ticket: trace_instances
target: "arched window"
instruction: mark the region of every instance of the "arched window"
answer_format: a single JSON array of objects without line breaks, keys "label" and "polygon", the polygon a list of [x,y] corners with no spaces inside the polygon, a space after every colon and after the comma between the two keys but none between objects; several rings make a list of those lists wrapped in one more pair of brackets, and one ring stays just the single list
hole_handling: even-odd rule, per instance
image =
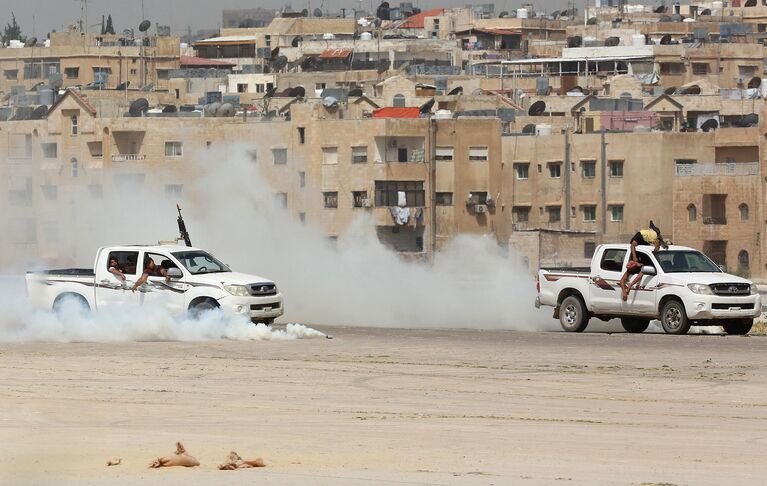
[{"label": "arched window", "polygon": [[393,98],[393,107],[405,107],[406,103],[406,99],[404,95],[400,94],[396,94]]},{"label": "arched window", "polygon": [[695,205],[693,204],[689,204],[687,208],[688,216],[688,220],[689,222],[693,222],[697,220],[697,209]]},{"label": "arched window", "polygon": [[740,219],[744,221],[749,219],[749,208],[747,204],[743,203],[739,206],[740,218]]},{"label": "arched window", "polygon": [[749,268],[749,253],[745,250],[741,250],[738,255],[738,267],[739,273],[743,274],[748,272]]},{"label": "arched window", "polygon": [[77,178],[78,176],[78,171],[79,167],[78,166],[78,162],[76,158],[72,158],[70,162],[71,166],[71,172],[72,178]]},{"label": "arched window", "polygon": [[78,119],[76,115],[72,115],[71,118],[71,135],[75,137],[78,133]]}]

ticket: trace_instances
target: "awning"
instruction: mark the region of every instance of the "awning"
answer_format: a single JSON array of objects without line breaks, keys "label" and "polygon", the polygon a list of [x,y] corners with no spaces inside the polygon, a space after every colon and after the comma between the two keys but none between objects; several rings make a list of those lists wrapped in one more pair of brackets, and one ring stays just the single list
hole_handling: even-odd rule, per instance
[{"label": "awning", "polygon": [[402,108],[396,107],[385,107],[373,111],[372,118],[420,118],[420,108],[416,107],[406,107]]},{"label": "awning", "polygon": [[327,49],[322,52],[319,57],[321,59],[346,59],[351,55],[352,51],[351,49],[335,48],[337,49]]}]

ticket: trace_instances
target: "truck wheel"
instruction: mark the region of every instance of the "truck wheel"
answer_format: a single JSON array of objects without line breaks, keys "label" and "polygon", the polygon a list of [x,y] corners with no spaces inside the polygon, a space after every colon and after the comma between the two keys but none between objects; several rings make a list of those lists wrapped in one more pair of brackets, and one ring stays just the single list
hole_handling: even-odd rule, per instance
[{"label": "truck wheel", "polygon": [[671,334],[682,335],[688,332],[690,327],[690,323],[687,317],[685,309],[683,304],[676,300],[669,300],[664,305],[661,311],[661,323],[663,328],[666,333]]},{"label": "truck wheel", "polygon": [[53,304],[52,309],[54,313],[58,316],[60,316],[62,312],[64,303],[71,300],[77,302],[81,308],[84,313],[89,313],[91,310],[89,305],[86,299],[81,295],[74,293],[65,293],[56,297]]},{"label": "truck wheel", "polygon": [[649,327],[650,319],[639,318],[633,317],[622,317],[621,322],[622,326],[626,332],[631,333],[642,333]]},{"label": "truck wheel", "polygon": [[220,308],[217,302],[211,299],[204,299],[192,305],[189,310],[190,316],[194,319],[199,319],[203,313]]},{"label": "truck wheel", "polygon": [[572,332],[581,332],[585,330],[588,324],[589,318],[586,308],[583,302],[579,297],[571,295],[565,298],[560,305],[559,314],[560,324],[565,331]]},{"label": "truck wheel", "polygon": [[739,319],[727,320],[722,322],[722,326],[725,332],[730,335],[746,335],[751,329],[753,325],[753,319]]}]

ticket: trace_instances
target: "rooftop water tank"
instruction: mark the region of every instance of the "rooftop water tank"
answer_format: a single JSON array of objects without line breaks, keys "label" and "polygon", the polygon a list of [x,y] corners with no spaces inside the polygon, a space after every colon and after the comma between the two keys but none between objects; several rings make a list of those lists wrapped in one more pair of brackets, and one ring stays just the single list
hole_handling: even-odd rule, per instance
[{"label": "rooftop water tank", "polygon": [[360,40],[371,40],[372,38],[372,34],[369,32],[362,32],[360,35]]},{"label": "rooftop water tank", "polygon": [[517,10],[517,18],[524,19],[528,18],[528,14],[529,14],[528,10],[525,8],[520,8],[518,9]]}]

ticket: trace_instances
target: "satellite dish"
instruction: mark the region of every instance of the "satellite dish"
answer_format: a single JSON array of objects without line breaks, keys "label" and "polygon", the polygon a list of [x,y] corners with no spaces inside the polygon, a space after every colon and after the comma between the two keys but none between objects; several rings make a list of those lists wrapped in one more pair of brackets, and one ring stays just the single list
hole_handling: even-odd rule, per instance
[{"label": "satellite dish", "polygon": [[508,17],[511,18],[515,18],[517,17],[517,13],[516,10],[511,10],[509,13]]},{"label": "satellite dish", "polygon": [[165,113],[176,113],[178,110],[176,106],[174,105],[167,105],[163,107],[162,112]]},{"label": "satellite dish", "polygon": [[33,47],[37,45],[37,43],[38,39],[36,37],[32,37],[28,39],[27,39],[24,45],[26,46],[24,47]]},{"label": "satellite dish", "polygon": [[665,88],[664,93],[665,95],[669,95],[670,96],[675,94],[677,89],[676,87],[670,87],[666,89]]},{"label": "satellite dish", "polygon": [[555,11],[551,13],[550,17],[553,19],[559,18],[560,12],[559,10],[555,10]]},{"label": "satellite dish", "polygon": [[321,9],[319,8],[315,8],[313,12],[313,16],[316,17],[322,17],[323,15],[323,13]]},{"label": "satellite dish", "polygon": [[290,97],[290,94],[292,90],[293,89],[289,87],[276,94],[276,97]]},{"label": "satellite dish", "polygon": [[747,88],[751,89],[755,89],[760,87],[762,83],[762,79],[760,78],[761,77],[755,76],[748,82],[747,87]]},{"label": "satellite dish", "polygon": [[127,90],[130,84],[130,82],[131,81],[127,80],[126,81],[116,86],[115,90],[122,91]]},{"label": "satellite dish", "polygon": [[222,105],[222,104],[218,102],[208,104],[204,105],[203,110],[204,116],[207,117],[215,117],[218,110]]},{"label": "satellite dish", "polygon": [[338,100],[331,96],[327,96],[329,97],[325,97],[322,101],[322,104],[327,108],[333,108],[337,106],[338,104]]},{"label": "satellite dish", "polygon": [[288,59],[285,55],[280,55],[275,58],[272,62],[272,64],[275,70],[279,70],[286,66],[288,63]]},{"label": "satellite dish", "polygon": [[504,18],[508,16],[509,14],[509,12],[507,11],[503,11],[499,14],[499,18]]},{"label": "satellite dish", "polygon": [[275,47],[275,48],[271,50],[270,55],[270,59],[274,60],[279,54],[279,47]]},{"label": "satellite dish", "polygon": [[709,119],[701,125],[701,130],[704,132],[709,132],[709,131],[717,129],[719,126],[718,120],[714,119]]},{"label": "satellite dish", "polygon": [[664,4],[660,4],[655,6],[653,12],[658,14],[665,13],[667,8]]},{"label": "satellite dish", "polygon": [[[743,116],[736,120],[735,125],[739,127],[747,127],[758,126],[759,121],[759,117],[757,113],[752,113]],[[33,115],[34,117],[34,112]]]},{"label": "satellite dish", "polygon": [[705,9],[698,15],[703,16],[710,16],[711,14],[711,10],[709,9]]},{"label": "satellite dish", "polygon": [[583,93],[584,91],[582,87],[577,85],[576,85],[567,92],[570,93]]},{"label": "satellite dish", "polygon": [[473,89],[472,95],[476,96],[480,96],[484,94],[484,90],[483,92],[482,88],[478,88],[474,90]]},{"label": "satellite dish", "polygon": [[679,92],[681,92],[678,94],[687,95],[697,95],[701,93],[701,90],[700,86],[696,85],[691,85],[691,86],[680,88]]},{"label": "satellite dish", "polygon": [[682,22],[684,19],[685,18],[681,15],[679,14],[675,14],[671,16],[671,21],[674,22]]},{"label": "satellite dish", "polygon": [[143,113],[147,111],[149,107],[149,103],[147,99],[143,98],[139,98],[131,103],[129,109],[129,113],[134,117],[140,117]]},{"label": "satellite dish", "polygon": [[664,15],[659,18],[658,22],[661,23],[667,22],[671,22],[671,17],[667,15]]},{"label": "satellite dish", "polygon": [[308,13],[308,8],[307,10],[306,8],[301,11],[301,16],[304,17],[308,17],[309,11]]},{"label": "satellite dish", "polygon": [[349,91],[348,96],[351,97],[360,97],[364,95],[363,90],[360,88],[353,88],[353,89]]},{"label": "satellite dish", "polygon": [[462,95],[463,93],[463,88],[462,86],[458,86],[454,88],[449,92],[448,91],[448,95]]},{"label": "satellite dish", "polygon": [[296,37],[292,40],[291,45],[293,47],[298,47],[299,45],[303,40],[301,36],[297,36],[299,37]]},{"label": "satellite dish", "polygon": [[290,89],[288,94],[289,96],[294,98],[299,97],[303,98],[305,95],[306,91],[304,87],[302,86],[297,86],[295,87]]},{"label": "satellite dish", "polygon": [[536,125],[534,124],[528,124],[523,127],[522,132],[524,134],[534,134],[536,129]]},{"label": "satellite dish", "polygon": [[661,38],[659,42],[662,45],[667,45],[671,44],[671,35],[669,34],[664,34]]},{"label": "satellite dish", "polygon": [[528,110],[528,116],[541,116],[544,112],[546,108],[545,102],[541,100],[538,100],[531,105]]},{"label": "satellite dish", "polygon": [[40,105],[33,110],[30,116],[30,120],[39,120],[45,118],[48,112],[48,106],[46,105]]},{"label": "satellite dish", "polygon": [[753,7],[757,5],[757,4],[756,0],[746,0],[745,4],[743,5],[746,7]]},{"label": "satellite dish", "polygon": [[582,37],[578,35],[570,37],[567,40],[567,46],[568,48],[572,48],[581,47],[582,45]]},{"label": "satellite dish", "polygon": [[235,107],[230,103],[224,103],[216,110],[215,117],[233,117],[236,113]]},{"label": "satellite dish", "polygon": [[148,20],[143,20],[139,25],[138,29],[139,29],[140,32],[144,32],[148,31],[151,26],[151,22]]},{"label": "satellite dish", "polygon": [[435,100],[436,99],[432,98],[420,107],[420,114],[427,114],[431,112],[431,110],[435,103]]},{"label": "satellite dish", "polygon": [[618,46],[620,43],[620,39],[619,37],[612,36],[608,38],[604,41],[604,45],[610,47],[614,46]]},{"label": "satellite dish", "polygon": [[596,25],[598,21],[599,20],[595,17],[591,17],[587,20],[586,24],[589,25]]}]

